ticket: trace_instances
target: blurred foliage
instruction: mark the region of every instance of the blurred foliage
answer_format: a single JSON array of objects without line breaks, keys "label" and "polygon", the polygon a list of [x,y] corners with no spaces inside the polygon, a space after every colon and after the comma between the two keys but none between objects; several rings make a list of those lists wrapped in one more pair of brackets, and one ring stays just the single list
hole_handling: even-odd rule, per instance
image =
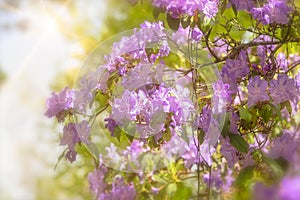
[{"label": "blurred foliage", "polygon": [[72,68],[65,71],[66,72],[60,73],[58,74],[56,79],[51,86],[51,88],[55,91],[60,91],[66,87],[71,88],[73,87],[76,81],[76,80],[79,70],[78,68]]},{"label": "blurred foliage", "polygon": [[6,75],[0,67],[0,86],[3,84],[6,79]]},{"label": "blurred foliage", "polygon": [[[92,199],[92,195],[89,189],[89,185],[85,177],[87,177],[89,172],[92,171],[91,164],[84,160],[79,159],[75,164],[71,164],[66,161],[62,161],[60,165],[53,172],[52,176],[48,174],[40,178],[36,182],[36,191],[35,198],[38,200],[53,199],[62,200],[75,199],[77,200]],[[54,167],[48,164],[49,169]]]},{"label": "blurred foliage", "polygon": [[127,1],[121,0],[111,0],[108,2],[107,13],[106,18],[104,22],[103,31],[101,35],[101,39],[106,39],[112,36],[112,35],[120,33],[124,31],[139,27],[139,25],[145,21],[154,20],[152,16],[152,7],[150,3],[150,1],[145,1],[144,0],[142,4],[139,3],[132,7]]}]

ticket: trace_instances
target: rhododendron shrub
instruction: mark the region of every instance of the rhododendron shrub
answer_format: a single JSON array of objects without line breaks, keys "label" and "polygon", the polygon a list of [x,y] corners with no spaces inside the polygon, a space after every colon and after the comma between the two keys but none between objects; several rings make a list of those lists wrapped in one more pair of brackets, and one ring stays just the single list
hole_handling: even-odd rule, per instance
[{"label": "rhododendron shrub", "polygon": [[60,92],[53,92],[47,103],[46,117],[56,117],[58,122],[64,125],[60,143],[66,149],[61,156],[74,163],[79,156],[88,157],[95,169],[87,176],[91,190],[97,199],[252,199],[295,199],[299,198],[300,162],[300,112],[299,108],[300,86],[300,55],[298,55],[300,40],[300,13],[293,1],[277,0],[258,1],[212,0],[152,0],[154,19],[150,19],[132,31],[124,33],[99,45],[86,62],[74,88],[66,88]]}]

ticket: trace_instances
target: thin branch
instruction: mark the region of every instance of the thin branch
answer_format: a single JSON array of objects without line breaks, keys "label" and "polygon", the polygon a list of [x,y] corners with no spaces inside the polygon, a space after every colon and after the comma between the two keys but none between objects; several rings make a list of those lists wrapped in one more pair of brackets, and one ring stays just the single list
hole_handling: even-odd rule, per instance
[{"label": "thin branch", "polygon": [[295,62],[289,67],[289,69],[285,72],[287,73],[291,71],[299,65],[300,65],[300,60],[299,60]]},{"label": "thin branch", "polygon": [[216,54],[211,48],[209,44],[209,37],[212,30],[212,28],[210,28],[208,32],[205,36],[205,42],[208,49],[211,54],[216,60],[216,62],[220,61],[220,59]]}]

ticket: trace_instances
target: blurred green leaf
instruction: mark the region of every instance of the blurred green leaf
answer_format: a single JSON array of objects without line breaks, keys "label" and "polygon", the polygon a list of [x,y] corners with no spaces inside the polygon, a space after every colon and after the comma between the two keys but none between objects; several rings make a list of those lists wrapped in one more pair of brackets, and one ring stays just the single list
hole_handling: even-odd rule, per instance
[{"label": "blurred green leaf", "polygon": [[54,169],[55,171],[57,167],[60,162],[64,157],[67,150],[67,147],[59,156],[56,164],[55,165]]},{"label": "blurred green leaf", "polygon": [[168,25],[170,28],[171,29],[175,31],[177,31],[179,27],[180,21],[180,19],[178,18],[174,18],[169,14],[167,14],[167,21]]},{"label": "blurred green leaf", "polygon": [[238,13],[237,8],[235,4],[231,4],[233,12],[236,18],[237,16],[237,11]]},{"label": "blurred green leaf", "polygon": [[181,24],[184,29],[188,27],[190,25],[191,21],[191,17],[183,17],[185,18],[181,18]]},{"label": "blurred green leaf", "polygon": [[161,12],[161,9],[157,7],[153,7],[152,11],[153,17],[156,21],[157,20]]},{"label": "blurred green leaf", "polygon": [[255,167],[254,166],[251,166],[247,167],[240,172],[235,182],[235,185],[238,186],[245,187],[249,185],[252,180],[254,172]]},{"label": "blurred green leaf", "polygon": [[228,0],[223,0],[221,4],[220,10],[221,16],[223,14],[226,9],[228,4]]},{"label": "blurred green leaf", "polygon": [[221,133],[224,138],[228,135],[230,128],[230,126],[229,113],[226,113],[226,114],[223,127],[222,130],[222,132]]},{"label": "blurred green leaf", "polygon": [[230,134],[229,137],[230,138],[230,142],[232,145],[234,147],[239,151],[243,153],[248,153],[249,145],[242,136],[235,134]]},{"label": "blurred green leaf", "polygon": [[242,119],[243,119],[247,122],[251,122],[252,115],[251,114],[248,109],[247,109],[243,107],[238,107],[239,114]]},{"label": "blurred green leaf", "polygon": [[271,106],[267,104],[266,106],[265,104],[260,112],[261,112],[261,117],[262,117],[264,122],[267,123],[270,119],[272,115],[272,108]]},{"label": "blurred green leaf", "polygon": [[182,182],[178,182],[180,183],[177,183],[177,189],[172,199],[173,200],[182,200],[189,199],[191,197],[192,193],[192,188],[190,187],[186,184]]},{"label": "blurred green leaf", "polygon": [[172,183],[168,185],[167,188],[166,193],[168,197],[169,197],[173,196],[176,191],[177,191],[177,187],[176,183]]}]

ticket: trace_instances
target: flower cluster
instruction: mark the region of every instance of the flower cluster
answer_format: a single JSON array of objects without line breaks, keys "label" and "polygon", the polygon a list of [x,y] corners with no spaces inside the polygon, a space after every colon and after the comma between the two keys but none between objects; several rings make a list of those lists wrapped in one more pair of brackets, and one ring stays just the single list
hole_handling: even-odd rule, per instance
[{"label": "flower cluster", "polygon": [[265,80],[261,80],[259,76],[254,76],[256,77],[251,78],[249,82],[248,89],[248,95],[249,93],[248,102],[248,106],[250,107],[254,105],[259,102],[262,102],[267,101],[271,98],[268,95],[266,90],[268,86],[268,82]]},{"label": "flower cluster", "polygon": [[123,178],[119,176],[115,176],[111,185],[107,184],[105,180],[107,176],[106,175],[108,171],[107,167],[103,166],[103,164],[100,164],[97,169],[90,173],[88,179],[89,179],[90,187],[93,192],[96,196],[98,200],[113,200],[111,199],[118,200],[116,199],[123,200],[128,200],[135,199],[136,195],[136,191],[134,187],[133,183],[126,183]]},{"label": "flower cluster", "polygon": [[288,17],[290,10],[290,9],[287,5],[286,1],[284,0],[270,0],[262,7],[254,8],[251,10],[251,14],[252,12],[254,18],[258,20],[262,23],[266,25],[271,23],[286,24],[288,21]]},{"label": "flower cluster", "polygon": [[[295,35],[285,30],[298,27],[290,15],[292,8],[283,0],[270,0],[263,2],[239,0],[224,1],[214,0],[153,0],[153,5],[159,8],[159,12],[167,12],[167,21],[171,19],[180,24],[178,30],[170,33],[166,30],[163,22],[144,23],[130,35],[125,36],[113,43],[110,53],[105,55],[100,66],[80,77],[78,90],[66,88],[58,93],[53,93],[47,101],[46,117],[56,117],[59,123],[64,123],[63,133],[60,144],[66,146],[65,157],[71,162],[76,160],[78,146],[86,150],[96,164],[95,170],[89,174],[90,187],[97,199],[143,199],[168,198],[177,195],[184,199],[190,199],[195,192],[191,192],[186,180],[195,177],[199,185],[198,194],[216,194],[221,191],[226,193],[246,190],[256,179],[279,184],[271,188],[259,187],[256,194],[258,198],[264,198],[265,191],[271,191],[281,198],[294,199],[282,185],[297,184],[299,180],[285,177],[283,172],[292,172],[285,163],[293,163],[300,158],[298,153],[300,141],[299,120],[300,72],[295,75],[300,58],[293,49],[292,54],[287,54],[290,43],[299,43]],[[254,27],[245,27],[238,17],[248,18]],[[222,6],[221,20],[208,21],[215,17]],[[115,171],[111,168],[138,173],[130,175]],[[106,128],[102,130],[92,129],[96,122]],[[296,195],[297,186],[290,190]],[[175,55],[174,46],[179,53]],[[92,137],[96,133],[101,137]],[[283,177],[282,183],[277,181]]]},{"label": "flower cluster", "polygon": [[279,74],[277,80],[272,80],[270,83],[270,96],[271,96],[273,101],[276,105],[279,103],[290,100],[290,101],[297,102],[299,96],[299,92],[296,86],[295,81],[284,74],[283,75]]},{"label": "flower cluster", "polygon": [[189,16],[193,16],[195,12],[201,12],[208,18],[212,18],[217,15],[218,9],[219,0],[167,0],[154,0],[153,3],[154,6],[159,7],[166,9],[167,13],[169,13],[172,17],[176,18],[180,18],[187,15]]},{"label": "flower cluster", "polygon": [[243,50],[244,51],[241,51],[236,59],[228,59],[226,60],[226,64],[222,67],[221,74],[223,82],[230,85],[230,90],[233,92],[231,93],[236,93],[237,91],[237,82],[238,82],[243,78],[248,75],[248,74],[250,71],[249,67],[248,60],[247,52]]},{"label": "flower cluster", "polygon": [[66,158],[71,162],[75,161],[76,160],[76,156],[77,154],[75,150],[75,145],[78,143],[82,142],[86,144],[88,144],[89,143],[90,129],[89,123],[86,121],[82,121],[82,122],[78,124],[70,123],[65,126],[63,130],[63,137],[61,138],[60,145],[67,145],[69,150],[68,151],[66,155]]},{"label": "flower cluster", "polygon": [[230,3],[235,6],[237,10],[245,10],[249,11],[255,6],[255,2],[252,0],[230,0]]}]

